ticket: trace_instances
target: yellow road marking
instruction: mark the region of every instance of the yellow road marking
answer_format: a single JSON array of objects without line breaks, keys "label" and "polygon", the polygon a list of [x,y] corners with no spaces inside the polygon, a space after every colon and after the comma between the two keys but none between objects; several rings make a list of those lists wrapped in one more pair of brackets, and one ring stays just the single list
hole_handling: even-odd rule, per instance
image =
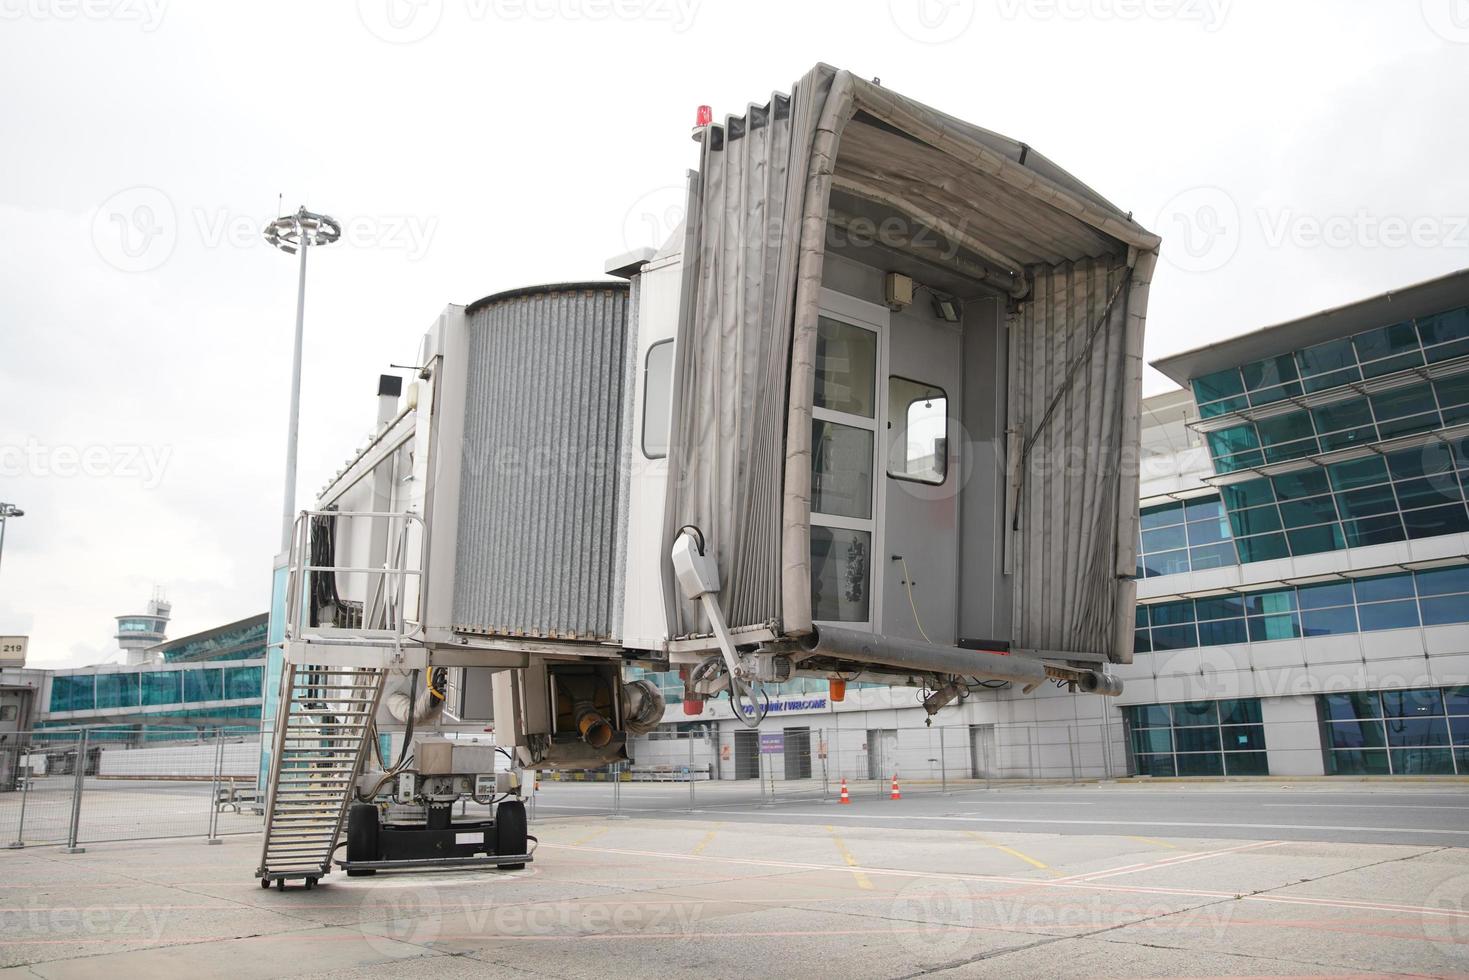
[{"label": "yellow road marking", "polygon": [[599,837],[608,832],[612,828],[609,826],[604,826],[594,830],[590,833],[577,840],[572,842],[573,845],[581,845],[589,842]]},{"label": "yellow road marking", "polygon": [[827,826],[826,828],[830,834],[837,850],[846,864],[853,869],[853,874],[859,888],[869,890],[873,889],[873,885],[866,875],[861,870],[857,870],[858,863],[848,849],[842,839],[837,833],[835,827]]},{"label": "yellow road marking", "polygon": [[1042,862],[1013,848],[995,842],[976,832],[966,831],[968,835],[985,845],[1014,857],[1038,869],[1043,870],[1054,876],[1061,874]]},{"label": "yellow road marking", "polygon": [[1136,836],[1131,836],[1128,838],[1141,842],[1167,849],[1179,849],[1178,846],[1164,841],[1146,837]]},{"label": "yellow road marking", "polygon": [[716,824],[715,828],[708,831],[702,840],[693,848],[692,853],[696,855],[701,854],[705,849],[714,839],[718,830],[724,824]]}]

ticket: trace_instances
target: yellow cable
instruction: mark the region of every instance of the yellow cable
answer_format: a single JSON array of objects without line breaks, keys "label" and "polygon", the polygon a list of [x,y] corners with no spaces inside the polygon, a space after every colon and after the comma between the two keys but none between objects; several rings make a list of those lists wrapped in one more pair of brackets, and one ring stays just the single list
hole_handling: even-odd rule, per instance
[{"label": "yellow cable", "polygon": [[902,564],[907,595],[910,606],[917,628],[925,642],[932,643],[922,626],[913,597],[911,576],[908,570],[905,557],[900,556],[899,559]]}]

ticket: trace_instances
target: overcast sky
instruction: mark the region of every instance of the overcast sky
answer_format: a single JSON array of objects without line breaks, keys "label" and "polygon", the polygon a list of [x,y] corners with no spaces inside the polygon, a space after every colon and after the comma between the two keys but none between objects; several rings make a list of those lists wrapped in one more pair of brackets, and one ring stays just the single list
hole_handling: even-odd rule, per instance
[{"label": "overcast sky", "polygon": [[1166,238],[1149,312],[1149,358],[1469,266],[1469,2],[1454,0],[860,0],[830,4],[707,0],[367,0],[225,3],[175,0],[0,0],[0,133],[0,498],[28,511],[10,524],[0,568],[0,633],[30,634],[33,666],[97,663],[114,651],[112,616],[141,609],[156,585],[175,603],[174,637],[266,610],[279,526],[296,265],[259,240],[265,221],[302,203],[343,220],[349,240],[311,255],[299,499],[303,506],[370,429],[378,373],[413,360],[419,335],[443,307],[521,284],[600,275],[605,257],[660,240],[677,219],[683,173],[697,162],[689,131],[698,103],[737,114],[823,60],[1037,148]]}]

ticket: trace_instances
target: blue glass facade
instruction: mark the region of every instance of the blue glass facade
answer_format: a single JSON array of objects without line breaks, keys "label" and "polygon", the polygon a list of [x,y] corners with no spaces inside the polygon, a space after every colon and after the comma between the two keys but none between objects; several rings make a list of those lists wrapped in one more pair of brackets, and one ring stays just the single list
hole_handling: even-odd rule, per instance
[{"label": "blue glass facade", "polygon": [[[49,712],[98,712],[174,708],[166,713],[168,717],[177,717],[190,710],[188,706],[223,700],[260,699],[264,664],[256,663],[224,667],[188,666],[175,670],[119,671],[96,673],[57,674],[52,678]],[[251,707],[249,717],[259,718],[259,707]],[[205,713],[214,714],[216,709],[205,709]]]},{"label": "blue glass facade", "polygon": [[1135,774],[1157,776],[1268,775],[1265,735],[1259,698],[1201,701],[1124,707],[1130,750]]},{"label": "blue glass facade", "polygon": [[1469,687],[1322,694],[1318,696],[1326,774],[1434,775],[1469,774]]},{"label": "blue glass facade", "polygon": [[1204,646],[1257,642],[1469,622],[1469,564],[1436,569],[1371,576],[1345,581],[1244,592],[1233,595],[1152,603],[1138,606],[1134,648],[1136,652],[1167,651]]},{"label": "blue glass facade", "polygon": [[1140,513],[1137,577],[1142,578],[1214,568],[1236,564],[1238,559],[1231,537],[1231,529],[1220,496],[1215,495],[1184,501],[1177,501],[1143,508]]}]

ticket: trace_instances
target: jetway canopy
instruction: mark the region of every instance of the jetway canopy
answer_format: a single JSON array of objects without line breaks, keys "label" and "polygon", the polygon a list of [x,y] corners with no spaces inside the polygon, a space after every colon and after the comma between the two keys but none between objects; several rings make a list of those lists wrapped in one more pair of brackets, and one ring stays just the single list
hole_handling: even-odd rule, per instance
[{"label": "jetway canopy", "polygon": [[[1027,146],[988,132],[829,66],[818,65],[784,95],[706,130],[686,219],[663,554],[683,524],[705,530],[724,578],[721,605],[732,626],[770,625],[779,634],[801,636],[812,630],[810,537],[812,409],[820,291],[830,228],[864,218],[896,219],[887,247],[943,269],[1008,303],[1007,501],[995,538],[1013,582],[1014,646],[1104,654],[1118,662],[1131,658],[1141,356],[1148,289],[1159,238]],[[670,636],[707,631],[694,605],[673,601]],[[664,595],[679,595],[666,577]]]}]

